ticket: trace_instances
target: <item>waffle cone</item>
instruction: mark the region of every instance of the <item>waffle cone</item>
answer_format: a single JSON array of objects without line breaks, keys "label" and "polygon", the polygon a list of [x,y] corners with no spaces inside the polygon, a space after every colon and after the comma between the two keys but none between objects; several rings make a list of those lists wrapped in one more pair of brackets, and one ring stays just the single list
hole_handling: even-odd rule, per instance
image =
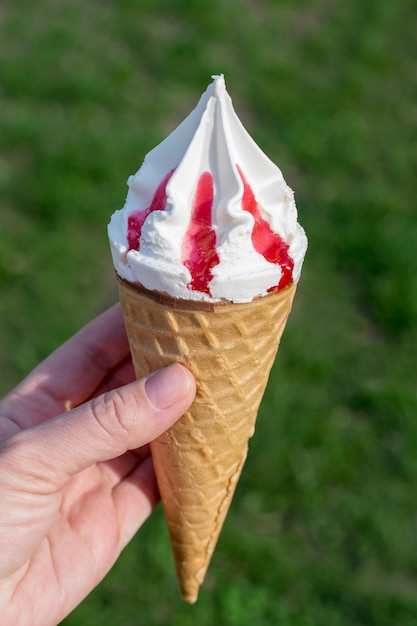
[{"label": "waffle cone", "polygon": [[181,593],[187,602],[195,602],[233,496],[247,454],[249,438],[253,435],[258,410],[292,303],[296,288],[293,284],[282,290],[243,304],[186,301],[150,291],[119,279],[120,298],[137,378],[173,362],[180,362],[192,371],[197,381],[196,398],[189,410],[175,425],[150,445],[173,550]]}]

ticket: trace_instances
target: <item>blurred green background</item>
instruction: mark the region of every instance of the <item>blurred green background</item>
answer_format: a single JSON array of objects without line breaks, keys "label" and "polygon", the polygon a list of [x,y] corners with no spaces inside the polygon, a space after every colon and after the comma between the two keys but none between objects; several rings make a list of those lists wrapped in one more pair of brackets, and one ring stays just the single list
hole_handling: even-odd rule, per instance
[{"label": "blurred green background", "polygon": [[224,73],[236,109],[247,130],[282,170],[296,197],[300,217],[310,244],[296,300],[261,410],[249,457],[198,603],[191,608],[180,600],[166,529],[160,507],[127,549],[106,579],[66,621],[65,626],[195,625],[384,626],[417,624],[417,421],[416,408],[417,228],[415,199],[417,99],[417,10],[413,0],[282,0],[136,0],[19,0],[2,0],[0,15],[0,389],[3,394],[57,345],[117,298],[105,229],[112,212],[124,204],[127,176],[137,170],[146,154],[190,112],[215,73]]}]

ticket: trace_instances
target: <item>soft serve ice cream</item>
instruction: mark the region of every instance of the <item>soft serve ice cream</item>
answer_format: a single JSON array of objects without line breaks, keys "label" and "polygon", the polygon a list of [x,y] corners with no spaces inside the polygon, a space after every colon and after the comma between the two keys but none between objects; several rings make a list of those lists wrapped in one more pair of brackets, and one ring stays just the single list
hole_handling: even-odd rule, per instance
[{"label": "soft serve ice cream", "polygon": [[247,455],[249,439],[254,432],[258,410],[293,301],[307,244],[303,229],[298,225],[293,193],[286,184],[279,169],[260,150],[244,129],[234,111],[222,76],[216,76],[195,109],[169,137],[148,154],[140,170],[128,180],[129,190],[124,208],[113,215],[108,229],[125,324],[136,375],[140,378],[174,362],[182,363],[195,375],[197,390],[193,404],[173,426],[151,443],[152,457],[170,536],[181,593],[187,602],[195,602],[219,536]]},{"label": "soft serve ice cream", "polygon": [[124,207],[113,214],[108,230],[115,269],[121,278],[132,283],[138,283],[148,289],[166,293],[176,298],[214,302],[223,301],[242,303],[278,290],[298,281],[307,245],[306,235],[297,221],[297,213],[293,192],[286,183],[280,170],[261,150],[243,127],[235,112],[225,86],[224,77],[216,75],[194,110],[162,143],[148,153],[139,171],[128,179],[129,190]]}]

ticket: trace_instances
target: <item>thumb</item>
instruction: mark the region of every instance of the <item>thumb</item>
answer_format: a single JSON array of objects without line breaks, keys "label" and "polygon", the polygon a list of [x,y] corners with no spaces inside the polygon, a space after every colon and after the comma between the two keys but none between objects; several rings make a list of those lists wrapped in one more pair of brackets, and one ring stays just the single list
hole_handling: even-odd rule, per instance
[{"label": "thumb", "polygon": [[3,443],[3,452],[13,455],[13,465],[19,464],[33,480],[39,479],[47,490],[49,485],[60,489],[70,477],[96,463],[109,460],[149,443],[172,425],[187,409],[193,401],[195,393],[195,382],[191,373],[183,365],[173,364],[144,378],[104,394],[70,411],[30,429],[20,432]]}]

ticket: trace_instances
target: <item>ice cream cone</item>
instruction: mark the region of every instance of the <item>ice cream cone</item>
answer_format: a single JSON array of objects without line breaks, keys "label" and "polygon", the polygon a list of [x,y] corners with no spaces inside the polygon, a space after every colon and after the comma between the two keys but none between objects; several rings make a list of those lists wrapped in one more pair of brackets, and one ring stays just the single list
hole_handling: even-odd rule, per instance
[{"label": "ice cream cone", "polygon": [[174,362],[180,362],[192,370],[197,382],[197,395],[190,409],[174,426],[150,445],[175,559],[177,574],[182,595],[187,602],[195,602],[216,544],[247,454],[248,442],[253,433],[258,410],[296,290],[294,282],[284,289],[242,304],[205,302],[177,299],[161,293],[149,291],[119,278],[120,297],[136,373],[138,377]]}]

